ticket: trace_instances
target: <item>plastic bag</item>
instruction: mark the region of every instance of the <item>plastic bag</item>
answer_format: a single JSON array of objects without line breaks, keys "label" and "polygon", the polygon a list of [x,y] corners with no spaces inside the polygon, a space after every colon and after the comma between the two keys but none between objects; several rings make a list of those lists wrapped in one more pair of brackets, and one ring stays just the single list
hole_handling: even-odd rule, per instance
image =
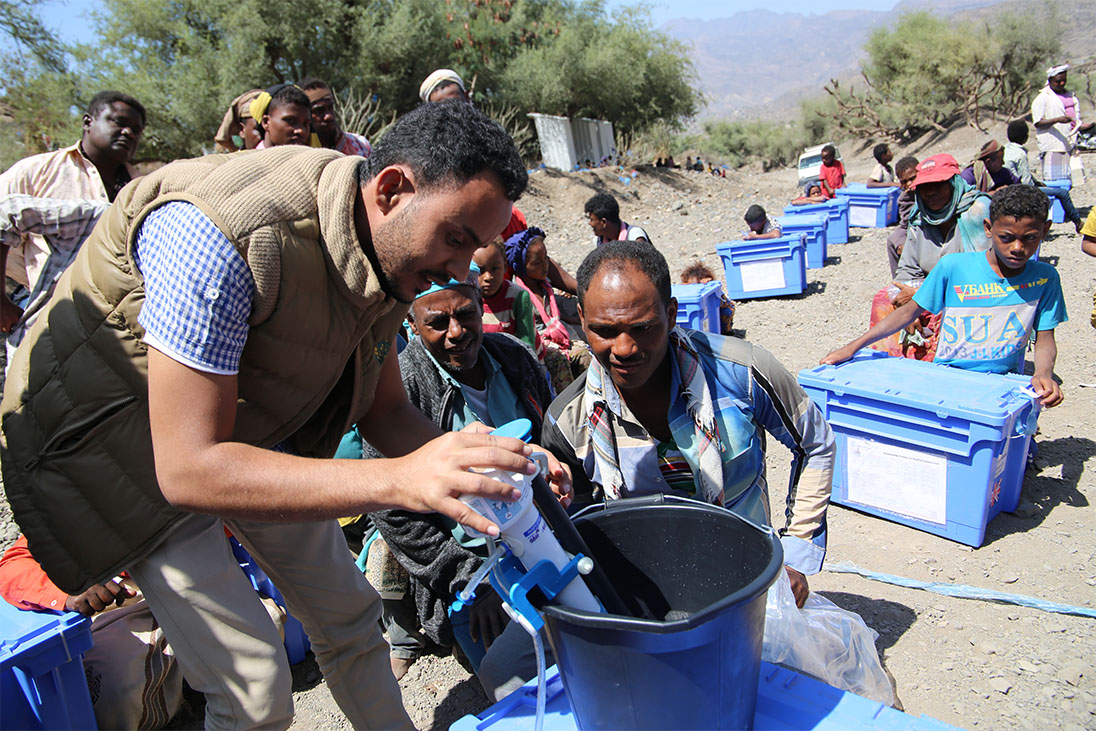
[{"label": "plastic bag", "polygon": [[817,593],[811,592],[802,610],[797,608],[786,571],[780,571],[777,581],[768,591],[762,657],[764,661],[782,665],[816,678],[830,685],[893,706],[895,699],[890,681],[882,666],[874,642],[879,634],[867,626],[859,615],[842,609]]}]

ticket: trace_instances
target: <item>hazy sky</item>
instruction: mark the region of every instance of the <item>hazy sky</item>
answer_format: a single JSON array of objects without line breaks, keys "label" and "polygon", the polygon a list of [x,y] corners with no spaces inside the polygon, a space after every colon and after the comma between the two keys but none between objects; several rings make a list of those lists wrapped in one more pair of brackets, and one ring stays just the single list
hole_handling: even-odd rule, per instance
[{"label": "hazy sky", "polygon": [[[669,19],[682,17],[704,19],[727,17],[738,11],[762,7],[779,12],[822,13],[837,9],[864,9],[891,10],[898,0],[795,0],[699,0],[676,0],[672,2],[648,2],[655,25],[660,25]],[[86,30],[90,19],[88,10],[102,6],[100,0],[47,0],[41,6],[43,19],[49,28],[59,32],[66,41],[78,41]],[[607,0],[609,10],[636,4],[634,0]]]}]

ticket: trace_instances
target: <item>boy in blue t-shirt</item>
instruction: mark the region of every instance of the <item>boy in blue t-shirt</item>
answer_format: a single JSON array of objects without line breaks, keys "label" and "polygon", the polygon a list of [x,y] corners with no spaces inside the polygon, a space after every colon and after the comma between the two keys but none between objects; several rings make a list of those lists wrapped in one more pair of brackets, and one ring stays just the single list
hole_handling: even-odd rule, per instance
[{"label": "boy in blue t-shirt", "polygon": [[933,362],[971,370],[993,373],[1023,373],[1025,346],[1035,331],[1034,372],[1031,382],[1046,408],[1054,406],[1063,400],[1061,389],[1052,377],[1056,354],[1054,327],[1068,319],[1057,269],[1043,262],[1029,262],[1049,229],[1047,197],[1033,186],[1011,185],[996,193],[991,202],[989,219],[983,223],[992,246],[984,252],[955,253],[942,257],[910,301],[883,319],[865,334],[821,359],[822,364],[836,364],[847,360],[860,349],[909,325],[924,310],[943,314]]}]

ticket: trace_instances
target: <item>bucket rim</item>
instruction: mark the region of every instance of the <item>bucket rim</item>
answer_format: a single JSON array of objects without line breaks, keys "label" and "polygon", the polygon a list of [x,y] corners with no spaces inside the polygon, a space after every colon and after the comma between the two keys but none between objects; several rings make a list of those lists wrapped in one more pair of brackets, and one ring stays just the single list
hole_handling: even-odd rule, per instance
[{"label": "bucket rim", "polygon": [[783,548],[777,533],[772,527],[759,525],[724,507],[685,498],[660,495],[617,499],[608,504],[596,503],[585,508],[572,517],[577,522],[594,513],[615,512],[621,510],[649,510],[672,506],[695,511],[725,514],[766,536],[774,549],[769,563],[754,580],[733,593],[682,619],[664,621],[613,614],[590,612],[549,602],[540,609],[546,617],[565,621],[576,626],[609,630],[640,631],[656,634],[670,634],[688,631],[706,623],[710,616],[765,596],[783,568]]}]

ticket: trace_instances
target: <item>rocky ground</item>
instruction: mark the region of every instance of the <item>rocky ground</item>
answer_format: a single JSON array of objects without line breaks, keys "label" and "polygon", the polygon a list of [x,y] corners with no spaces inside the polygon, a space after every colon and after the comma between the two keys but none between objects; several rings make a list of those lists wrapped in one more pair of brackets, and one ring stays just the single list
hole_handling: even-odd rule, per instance
[{"label": "rocky ground", "polygon": [[[1057,369],[1067,401],[1040,417],[1039,462],[1025,476],[1021,506],[1015,514],[1002,514],[989,525],[984,546],[973,548],[837,506],[830,507],[829,562],[850,562],[867,569],[918,579],[968,585],[1096,608],[1096,499],[1094,410],[1096,375],[1090,357],[1095,334],[1088,322],[1096,280],[1096,262],[1082,254],[1071,225],[1056,225],[1041,254],[1060,271],[1071,320],[1059,328]],[[1096,682],[1092,657],[1096,648],[1096,620],[983,601],[951,598],[871,581],[853,575],[825,572],[811,579],[811,587],[844,608],[858,612],[880,635],[877,644],[908,714],[928,715],[964,728],[1096,728]],[[744,208],[756,201],[776,216],[793,192],[794,172],[739,170],[724,180],[697,173],[644,169],[627,186],[608,170],[571,174],[535,172],[531,192],[518,204],[532,224],[547,229],[549,252],[573,272],[590,245],[581,205],[596,190],[610,190],[620,199],[624,220],[642,225],[668,258],[674,276],[697,258],[721,273],[714,246],[741,233]],[[821,356],[866,328],[870,298],[888,278],[883,246],[886,230],[853,229],[850,244],[832,246],[826,268],[808,271],[808,290],[803,296],[741,302],[735,318],[740,335],[774,352],[792,372],[814,365]],[[418,728],[444,728],[460,717],[489,705],[476,681],[451,657],[426,657],[415,664],[401,683],[406,706]],[[296,729],[347,727],[311,660],[295,667]],[[922,156],[948,150],[963,162],[978,148],[985,137],[967,130],[904,152]],[[770,439],[769,469],[774,487],[787,483],[789,454]],[[842,150],[852,181],[867,178],[871,154],[848,147]],[[16,535],[6,504],[0,503],[0,544],[6,546]],[[1084,213],[1096,200],[1096,185],[1075,187],[1074,199]],[[176,727],[197,727],[199,714],[178,719]],[[1096,155],[1085,162],[1096,173]]]}]

